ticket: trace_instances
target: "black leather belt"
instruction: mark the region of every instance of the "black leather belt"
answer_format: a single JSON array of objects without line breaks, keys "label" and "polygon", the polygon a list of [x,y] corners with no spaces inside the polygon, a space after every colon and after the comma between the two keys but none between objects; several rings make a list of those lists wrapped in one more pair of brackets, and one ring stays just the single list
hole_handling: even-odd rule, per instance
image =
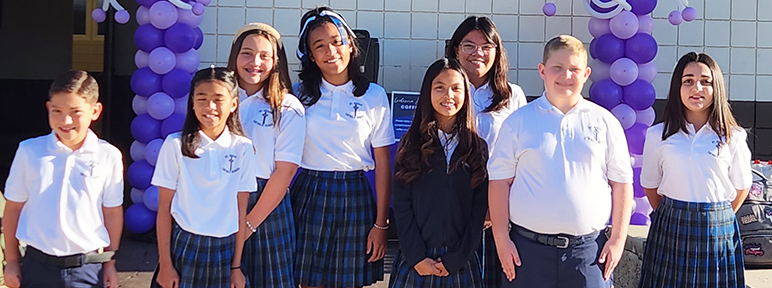
[{"label": "black leather belt", "polygon": [[598,236],[600,232],[594,232],[586,235],[576,236],[564,235],[556,234],[558,235],[542,234],[534,232],[513,224],[512,229],[522,236],[540,243],[546,245],[562,249],[595,240]]},{"label": "black leather belt", "polygon": [[49,255],[33,247],[28,246],[25,253],[25,257],[30,257],[30,258],[43,263],[65,268],[69,268],[80,267],[86,264],[103,263],[112,260],[115,252],[113,251],[105,251],[101,253],[94,251],[82,254],[78,254],[67,256],[55,256]]}]

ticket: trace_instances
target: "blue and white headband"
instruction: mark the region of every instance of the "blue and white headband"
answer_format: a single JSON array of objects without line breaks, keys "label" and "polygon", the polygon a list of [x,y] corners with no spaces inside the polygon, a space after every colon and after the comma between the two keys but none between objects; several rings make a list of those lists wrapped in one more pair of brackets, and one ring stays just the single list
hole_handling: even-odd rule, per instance
[{"label": "blue and white headband", "polygon": [[308,25],[319,17],[323,17],[326,16],[330,18],[332,22],[337,28],[341,36],[342,42],[345,45],[349,44],[347,39],[349,34],[353,38],[357,38],[353,31],[339,14],[329,10],[324,10],[317,15],[311,16],[305,21],[299,35],[299,39],[298,48],[296,52],[298,59],[303,60],[304,57],[306,57],[307,49],[307,37],[306,32]]}]

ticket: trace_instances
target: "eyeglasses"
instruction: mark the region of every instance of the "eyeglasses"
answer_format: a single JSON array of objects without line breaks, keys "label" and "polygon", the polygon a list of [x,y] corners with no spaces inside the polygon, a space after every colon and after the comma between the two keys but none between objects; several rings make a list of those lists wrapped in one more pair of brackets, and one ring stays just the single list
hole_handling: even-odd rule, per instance
[{"label": "eyeglasses", "polygon": [[472,54],[476,52],[479,47],[482,51],[484,55],[489,55],[491,51],[495,50],[498,46],[496,44],[488,43],[481,45],[477,45],[473,43],[469,42],[464,42],[460,44],[461,50],[463,52],[468,54]]}]

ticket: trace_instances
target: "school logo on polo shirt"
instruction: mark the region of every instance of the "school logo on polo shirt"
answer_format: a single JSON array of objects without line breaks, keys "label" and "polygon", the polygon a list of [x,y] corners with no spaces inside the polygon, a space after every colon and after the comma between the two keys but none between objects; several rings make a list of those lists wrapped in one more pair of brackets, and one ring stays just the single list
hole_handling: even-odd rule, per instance
[{"label": "school logo on polo shirt", "polygon": [[86,177],[94,177],[98,176],[98,173],[96,173],[95,168],[97,168],[98,164],[98,163],[92,161],[88,161],[80,165],[80,175]]},{"label": "school logo on polo shirt", "polygon": [[715,150],[712,150],[708,151],[708,154],[715,157],[718,157],[719,152],[720,154],[721,142],[718,140],[713,140],[712,139],[711,144],[715,145]]},{"label": "school logo on polo shirt", "polygon": [[591,126],[588,126],[589,135],[585,137],[585,139],[596,143],[600,143],[601,142],[599,136],[599,134],[601,133],[601,129],[599,128],[601,127],[589,125]]},{"label": "school logo on polo shirt", "polygon": [[355,101],[353,101],[348,103],[349,109],[351,109],[344,114],[349,117],[354,119],[358,119],[364,117],[365,114],[362,108],[363,108],[364,104],[361,102]]},{"label": "school logo on polo shirt", "polygon": [[262,127],[271,127],[273,124],[272,116],[272,112],[270,110],[262,109],[258,111],[257,117],[251,121],[255,124]]},{"label": "school logo on polo shirt", "polygon": [[238,167],[234,167],[234,163],[238,157],[237,155],[232,154],[228,154],[224,156],[227,160],[228,159],[229,164],[228,164],[227,168],[222,168],[223,171],[227,173],[235,173],[239,171],[241,169]]}]

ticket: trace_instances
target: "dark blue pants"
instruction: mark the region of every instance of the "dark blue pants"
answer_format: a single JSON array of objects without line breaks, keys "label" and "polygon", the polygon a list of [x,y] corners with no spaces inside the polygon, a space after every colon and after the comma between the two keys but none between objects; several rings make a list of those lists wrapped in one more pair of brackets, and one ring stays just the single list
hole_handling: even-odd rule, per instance
[{"label": "dark blue pants", "polygon": [[22,282],[21,288],[100,288],[104,287],[103,280],[102,263],[90,264],[86,264],[80,267],[72,268],[64,268],[57,266],[43,263],[28,257],[24,257],[21,264]]},{"label": "dark blue pants", "polygon": [[603,280],[603,270],[605,266],[597,261],[607,238],[604,233],[600,233],[598,238],[563,249],[546,245],[524,237],[515,231],[515,226],[510,232],[510,237],[516,245],[522,265],[516,268],[516,277],[511,283],[502,275],[502,288],[519,288],[523,287],[534,288],[609,288],[612,282]]}]

